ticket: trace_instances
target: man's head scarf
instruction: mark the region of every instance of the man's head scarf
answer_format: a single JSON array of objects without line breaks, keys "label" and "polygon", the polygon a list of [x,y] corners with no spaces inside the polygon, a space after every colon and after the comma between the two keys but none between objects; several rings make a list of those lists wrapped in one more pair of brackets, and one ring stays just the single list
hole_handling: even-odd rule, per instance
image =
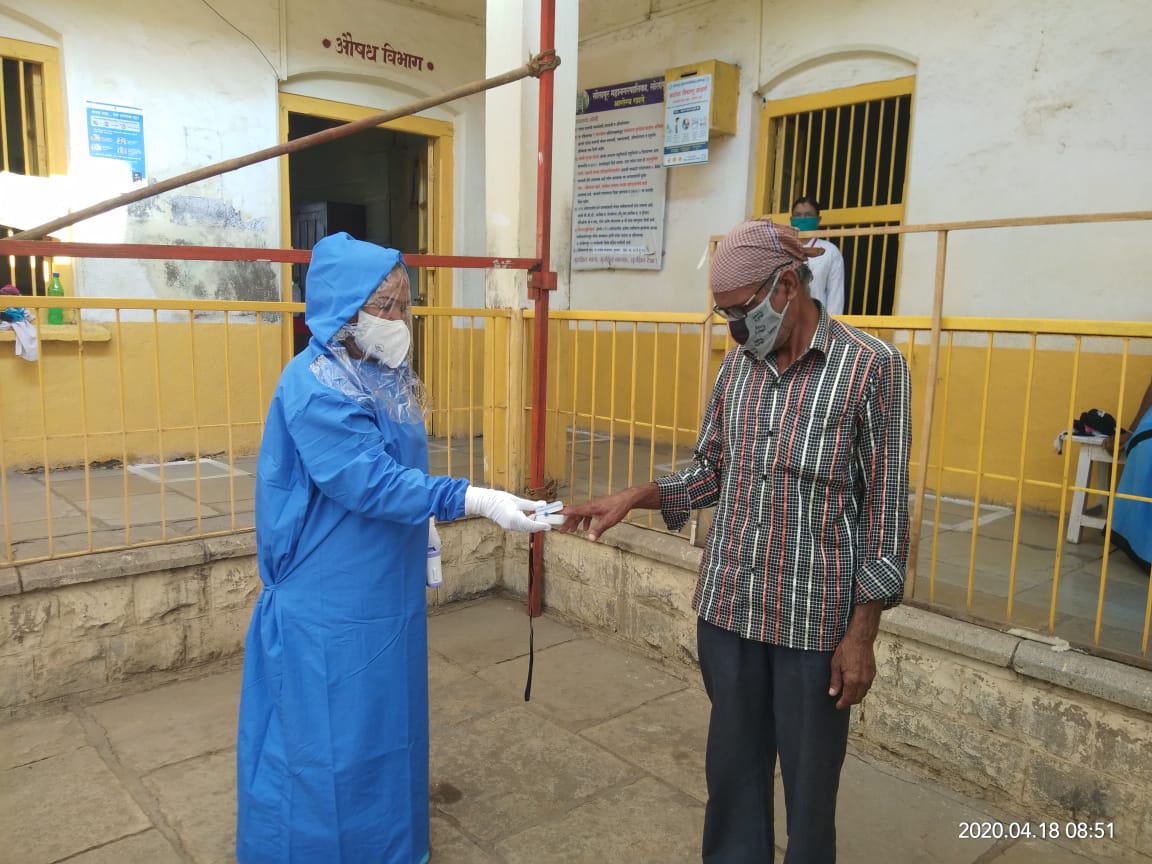
[{"label": "man's head scarf", "polygon": [[818,247],[806,247],[800,242],[797,230],[790,226],[780,225],[768,219],[754,219],[742,223],[730,231],[719,243],[712,261],[710,276],[710,286],[713,296],[763,282],[784,266],[800,264],[824,251]]}]

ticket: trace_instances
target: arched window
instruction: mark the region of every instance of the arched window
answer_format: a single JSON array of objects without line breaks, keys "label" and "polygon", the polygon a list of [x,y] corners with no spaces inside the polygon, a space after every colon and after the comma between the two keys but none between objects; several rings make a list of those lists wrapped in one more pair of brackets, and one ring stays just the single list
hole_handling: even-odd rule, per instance
[{"label": "arched window", "polygon": [[[821,203],[821,227],[834,228],[899,225],[903,219],[914,77],[897,79],[767,102],[762,109],[760,151],[757,172],[757,207],[780,222],[788,222],[792,202],[802,196],[813,196]],[[845,312],[851,314],[890,314],[894,306],[899,245],[898,234],[868,238],[838,238],[845,265]]]}]

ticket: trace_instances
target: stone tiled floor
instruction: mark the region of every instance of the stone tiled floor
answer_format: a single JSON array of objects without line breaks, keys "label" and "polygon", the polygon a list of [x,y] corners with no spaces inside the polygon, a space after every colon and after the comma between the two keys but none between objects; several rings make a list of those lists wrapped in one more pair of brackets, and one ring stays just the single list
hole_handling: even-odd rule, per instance
[{"label": "stone tiled floor", "polygon": [[[536,646],[533,699],[523,701],[528,629],[521,602],[499,595],[445,608],[430,618],[432,864],[592,864],[620,861],[654,864],[698,861],[704,805],[703,756],[709,706],[695,669],[657,661],[596,633],[547,614],[535,620]],[[141,690],[75,700],[0,724],[0,860],[14,864],[219,864],[233,860],[235,731],[240,675],[233,663],[200,671],[202,676]],[[838,816],[840,861],[904,864],[1080,864],[1117,860],[1118,848],[1103,841],[1060,842],[959,838],[962,821],[1005,822],[1030,816],[1004,812],[986,801],[964,795],[900,762],[853,744],[843,772]],[[776,783],[777,842],[786,845],[782,795]]]},{"label": "stone tiled floor", "polygon": [[0,501],[4,534],[0,536],[0,564],[6,559],[17,561],[120,547],[138,542],[185,538],[199,533],[252,528],[256,457],[237,457],[229,464],[226,458],[204,459],[196,462],[174,462],[163,465],[101,466],[21,473],[11,471],[5,478],[6,501]]}]

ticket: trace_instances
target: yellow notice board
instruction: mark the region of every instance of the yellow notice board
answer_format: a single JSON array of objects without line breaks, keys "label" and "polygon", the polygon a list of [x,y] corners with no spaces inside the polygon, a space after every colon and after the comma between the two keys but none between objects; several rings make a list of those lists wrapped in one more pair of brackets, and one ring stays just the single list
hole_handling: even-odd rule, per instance
[{"label": "yellow notice board", "polygon": [[708,130],[710,135],[734,135],[737,130],[737,111],[739,92],[739,67],[713,59],[667,69],[665,73],[666,87],[675,81],[698,76],[710,75],[710,85],[711,89],[708,110]]}]

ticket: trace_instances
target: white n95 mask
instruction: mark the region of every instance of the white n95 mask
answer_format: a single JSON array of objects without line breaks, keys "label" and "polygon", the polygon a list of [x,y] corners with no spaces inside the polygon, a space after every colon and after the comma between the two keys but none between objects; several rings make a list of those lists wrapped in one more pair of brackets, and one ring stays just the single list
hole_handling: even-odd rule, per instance
[{"label": "white n95 mask", "polygon": [[411,334],[408,326],[404,320],[391,320],[371,315],[361,311],[354,329],[354,341],[365,356],[376,360],[389,368],[396,368],[406,361],[411,344]]}]

